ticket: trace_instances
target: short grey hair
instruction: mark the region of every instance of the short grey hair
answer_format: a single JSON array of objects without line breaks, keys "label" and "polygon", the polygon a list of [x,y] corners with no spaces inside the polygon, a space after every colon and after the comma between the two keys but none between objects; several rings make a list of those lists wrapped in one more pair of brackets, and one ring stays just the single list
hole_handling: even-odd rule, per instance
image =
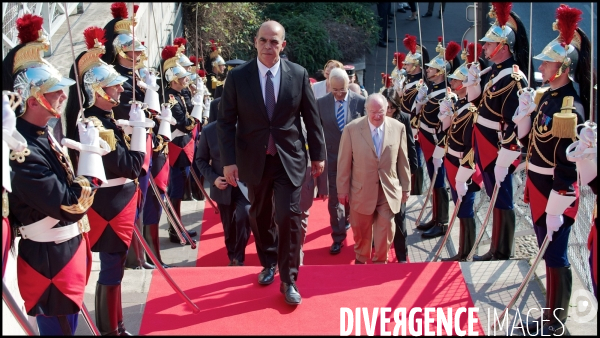
[{"label": "short grey hair", "polygon": [[346,87],[349,83],[349,77],[344,69],[340,68],[334,68],[330,71],[329,78],[329,82],[332,78],[336,78],[344,81],[344,85],[345,83]]},{"label": "short grey hair", "polygon": [[365,103],[365,108],[371,101],[375,100],[379,101],[382,106],[382,107],[386,108],[383,110],[387,109],[388,103],[388,102],[384,95],[383,95],[379,93],[373,93],[368,96]]}]

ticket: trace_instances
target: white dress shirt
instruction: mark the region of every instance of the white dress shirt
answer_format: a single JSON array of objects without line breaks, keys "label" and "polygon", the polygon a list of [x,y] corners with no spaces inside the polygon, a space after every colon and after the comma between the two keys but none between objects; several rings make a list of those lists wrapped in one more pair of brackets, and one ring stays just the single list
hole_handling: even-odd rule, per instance
[{"label": "white dress shirt", "polygon": [[274,87],[275,102],[277,102],[280,85],[281,81],[280,79],[281,77],[279,73],[281,60],[277,61],[277,62],[273,67],[269,68],[260,62],[257,57],[257,61],[260,78],[261,89],[263,97],[263,101],[265,101],[266,106],[265,95],[266,77],[267,71],[270,70],[273,76],[271,79]]},{"label": "white dress shirt", "polygon": [[372,139],[375,134],[375,129],[377,129],[379,136],[379,145],[375,145],[375,149],[379,148],[380,153],[376,156],[380,157],[382,150],[383,152],[382,146],[383,144],[384,128],[385,123],[383,123],[378,127],[376,127],[368,120],[369,125],[371,132]]}]

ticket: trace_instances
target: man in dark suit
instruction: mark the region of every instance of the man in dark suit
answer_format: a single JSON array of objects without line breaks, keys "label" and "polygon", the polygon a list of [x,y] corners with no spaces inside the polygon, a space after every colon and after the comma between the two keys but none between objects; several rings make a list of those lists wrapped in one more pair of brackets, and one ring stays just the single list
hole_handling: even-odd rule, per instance
[{"label": "man in dark suit", "polygon": [[347,228],[346,221],[350,211],[348,205],[343,205],[339,203],[337,196],[336,178],[337,174],[337,161],[339,145],[343,129],[347,123],[359,117],[364,116],[364,110],[365,98],[348,90],[349,84],[349,77],[344,69],[334,67],[329,76],[331,92],[317,100],[317,104],[323,127],[326,142],[327,152],[327,175],[320,176],[317,180],[327,179],[328,183],[328,209],[330,217],[330,225],[332,229],[332,235],[333,243],[330,249],[330,253],[334,255],[340,253],[342,244],[346,237]]},{"label": "man in dark suit", "polygon": [[[251,227],[255,237],[258,255],[263,269],[257,278],[260,285],[267,285],[273,283],[276,266],[279,266],[281,283],[280,288],[287,304],[296,305],[301,304],[301,297],[295,284],[298,274],[301,241],[300,200],[301,185],[304,179],[307,162],[305,139],[302,135],[300,121],[301,115],[306,126],[308,149],[311,159],[311,170],[314,177],[323,173],[326,154],[322,128],[308,74],[304,68],[286,60],[281,60],[279,55],[286,45],[284,27],[274,21],[267,21],[261,25],[255,38],[255,44],[258,54],[257,58],[233,69],[228,75],[222,97],[217,124],[220,151],[224,167],[224,176],[229,184],[236,187],[238,179],[248,184],[249,191]],[[275,210],[273,224],[273,206]],[[278,229],[271,225],[276,224]]]},{"label": "man in dark suit", "polygon": [[211,182],[210,197],[217,203],[224,231],[224,238],[230,266],[240,266],[244,265],[245,255],[245,248],[248,242],[250,231],[249,211],[250,207],[250,203],[241,188],[241,181],[238,187],[233,187],[227,183],[223,174],[223,169],[218,144],[216,122],[211,122],[203,128],[198,145],[196,149],[195,162],[201,173],[205,177]]}]

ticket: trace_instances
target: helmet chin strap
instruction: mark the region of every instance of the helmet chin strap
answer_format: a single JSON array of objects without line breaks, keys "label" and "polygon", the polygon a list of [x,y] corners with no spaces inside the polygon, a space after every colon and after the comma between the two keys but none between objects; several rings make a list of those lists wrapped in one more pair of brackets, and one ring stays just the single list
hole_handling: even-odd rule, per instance
[{"label": "helmet chin strap", "polygon": [[497,46],[493,51],[489,57],[486,58],[489,60],[490,60],[497,55],[498,52],[502,49],[505,44],[503,42],[499,42]]}]

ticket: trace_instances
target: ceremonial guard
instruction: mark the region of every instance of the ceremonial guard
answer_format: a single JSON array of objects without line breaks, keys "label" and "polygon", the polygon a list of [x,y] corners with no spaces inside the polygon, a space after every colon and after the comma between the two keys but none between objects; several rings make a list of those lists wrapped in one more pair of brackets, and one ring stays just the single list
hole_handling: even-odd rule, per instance
[{"label": "ceremonial guard", "polygon": [[[131,136],[127,135],[121,127],[125,123],[116,120],[112,108],[119,106],[120,96],[127,78],[119,74],[114,68],[101,60],[101,55],[106,52],[102,43],[105,39],[105,31],[98,27],[89,27],[84,32],[85,40],[88,50],[78,55],[70,73],[77,77],[82,85],[82,98],[85,118],[100,130],[100,137],[108,143],[110,152],[103,157],[100,167],[105,169],[107,180],[96,193],[96,197],[88,213],[91,229],[89,233],[91,250],[100,254],[100,271],[96,287],[95,308],[96,324],[103,335],[111,334],[127,335],[123,320],[121,296],[121,284],[127,252],[132,239],[134,223],[140,195],[137,179],[141,172],[146,150],[146,119],[140,103],[131,103],[130,120],[125,122],[127,127],[132,129]],[[79,104],[77,88],[73,86],[69,93],[68,109],[66,115],[67,137],[75,139],[74,126],[76,122]]]},{"label": "ceremonial guard", "polygon": [[16,153],[20,153],[24,152],[27,146],[27,142],[23,137],[16,129],[16,116],[13,108],[16,109],[20,103],[21,98],[18,94],[8,91],[2,93],[2,181],[3,185],[2,196],[2,276],[5,277],[5,271],[8,253],[10,249],[13,238],[13,234],[8,217],[9,213],[8,206],[8,195],[12,190],[11,186],[12,174],[9,162],[11,150]]},{"label": "ceremonial guard", "polygon": [[423,175],[422,150],[417,136],[418,128],[418,121],[415,108],[417,92],[424,83],[422,66],[424,62],[429,62],[429,58],[427,50],[417,45],[416,37],[407,34],[403,42],[408,51],[402,63],[402,68],[406,73],[404,81],[395,82],[396,92],[399,97],[400,108],[402,112],[410,115],[411,119],[411,129],[415,143],[415,147],[417,155],[417,168],[413,173],[411,170],[411,195],[422,195]]},{"label": "ceremonial guard", "polygon": [[493,209],[493,225],[490,249],[485,255],[473,257],[477,261],[502,260],[509,259],[513,248],[516,219],[513,202],[512,174],[520,160],[521,150],[515,131],[515,124],[511,119],[518,106],[518,92],[528,86],[525,74],[528,68],[528,59],[529,47],[525,29],[518,16],[511,11],[512,3],[493,3],[494,7],[490,13],[490,17],[495,17],[496,21],[480,41],[484,41],[483,51],[486,59],[493,63],[486,75],[481,71],[476,63],[470,65],[468,79],[464,84],[468,93],[468,100],[477,106],[478,112],[475,118],[474,137],[475,161],[482,170],[483,180],[488,196],[492,197],[496,191],[497,196]]},{"label": "ceremonial guard", "polygon": [[[185,70],[178,62],[180,58],[179,51],[177,46],[166,46],[163,50],[161,54],[163,62],[163,83],[167,87],[164,92],[165,97],[164,101],[169,104],[173,117],[177,123],[171,127],[172,135],[171,143],[169,141],[169,162],[170,168],[168,189],[167,193],[175,210],[177,217],[181,220],[181,203],[184,193],[184,185],[189,179],[190,174],[189,170],[193,160],[195,144],[194,139],[194,130],[197,124],[197,119],[191,116],[192,107],[188,106],[181,91],[189,85],[191,73]],[[169,237],[171,242],[179,243],[180,241],[171,223],[169,230]],[[192,237],[198,234],[194,231],[188,231],[189,236]]]},{"label": "ceremonial guard", "polygon": [[[443,99],[440,104],[440,112],[439,117],[444,129],[446,129],[444,165],[451,190],[452,197],[456,207],[459,207],[457,215],[460,221],[459,244],[456,255],[449,258],[443,258],[442,261],[464,261],[472,249],[475,241],[476,229],[474,214],[474,207],[475,195],[481,188],[483,182],[481,173],[474,161],[474,152],[472,144],[473,121],[476,111],[476,107],[470,104],[467,99],[467,91],[462,82],[467,80],[468,66],[477,60],[479,55],[482,51],[481,45],[477,45],[477,57],[475,53],[475,43],[467,45],[467,41],[463,40],[462,59],[466,61],[449,76],[451,89],[457,98],[453,100]],[[471,180],[465,179],[470,176]],[[461,201],[459,206],[457,200]]]},{"label": "ceremonial guard", "polygon": [[226,76],[225,72],[225,68],[226,64],[224,60],[220,55],[221,51],[220,45],[216,43],[211,38],[210,43],[211,43],[210,62],[210,67],[206,69],[211,69],[211,71],[208,75],[208,79],[207,86],[214,100],[222,95],[224,81]]},{"label": "ceremonial guard", "polygon": [[440,37],[436,50],[439,54],[427,64],[427,77],[431,84],[431,89],[428,94],[427,85],[422,85],[416,95],[415,109],[419,125],[418,139],[424,155],[429,176],[433,180],[436,173],[435,181],[430,182],[433,186],[432,195],[432,218],[430,222],[418,225],[417,229],[424,231],[421,237],[434,238],[445,234],[448,222],[449,197],[445,185],[446,172],[443,163],[444,149],[443,145],[445,141],[446,132],[443,128],[438,117],[441,100],[447,97],[446,74],[452,70],[452,61],[460,51],[460,45],[453,41],[449,42],[447,48],[442,47],[442,38]]},{"label": "ceremonial guard", "polygon": [[[27,14],[16,20],[20,44],[11,50],[3,61],[3,89],[16,92],[22,99],[21,105],[14,110],[17,114],[16,129],[23,137],[28,147],[20,146],[10,152],[10,166],[14,174],[8,199],[11,225],[17,229],[21,236],[18,247],[17,270],[18,285],[28,315],[35,316],[41,335],[73,335],[77,326],[78,314],[83,304],[84,291],[91,265],[91,256],[85,232],[89,231],[89,226],[84,215],[92,203],[97,189],[106,179],[101,164],[101,155],[105,153],[105,144],[98,139],[98,132],[93,125],[84,122],[79,125],[81,144],[77,144],[81,150],[80,162],[77,171],[73,170],[69,156],[53,136],[47,125],[49,119],[60,117],[66,96],[63,89],[76,83],[72,80],[62,77],[58,71],[40,56],[50,48],[45,36],[41,36],[43,19],[36,15]],[[3,141],[11,142],[5,135],[3,130]],[[3,120],[3,128],[10,127],[10,118],[6,127]],[[19,136],[13,131],[12,136]],[[3,215],[5,205],[3,199]]]},{"label": "ceremonial guard", "polygon": [[[564,335],[564,326],[567,319],[573,281],[571,268],[567,253],[571,228],[575,222],[579,201],[579,187],[577,183],[577,165],[567,159],[567,149],[577,138],[576,126],[583,123],[585,116],[589,116],[590,72],[590,43],[584,32],[576,27],[582,13],[579,9],[561,5],[556,12],[557,21],[553,25],[559,32],[559,36],[548,44],[541,53],[533,58],[543,61],[539,68],[544,83],[549,85],[535,104],[535,92],[529,87],[520,92],[518,107],[515,111],[513,120],[517,126],[517,135],[527,150],[527,177],[525,195],[525,200],[530,206],[535,233],[540,247],[546,237],[550,242],[544,255],[546,270],[546,299],[544,319],[549,321],[542,324],[541,335]],[[581,95],[575,89],[573,81],[578,82]],[[530,323],[530,329],[537,329],[537,323]],[[587,176],[585,169],[581,177]]]}]

